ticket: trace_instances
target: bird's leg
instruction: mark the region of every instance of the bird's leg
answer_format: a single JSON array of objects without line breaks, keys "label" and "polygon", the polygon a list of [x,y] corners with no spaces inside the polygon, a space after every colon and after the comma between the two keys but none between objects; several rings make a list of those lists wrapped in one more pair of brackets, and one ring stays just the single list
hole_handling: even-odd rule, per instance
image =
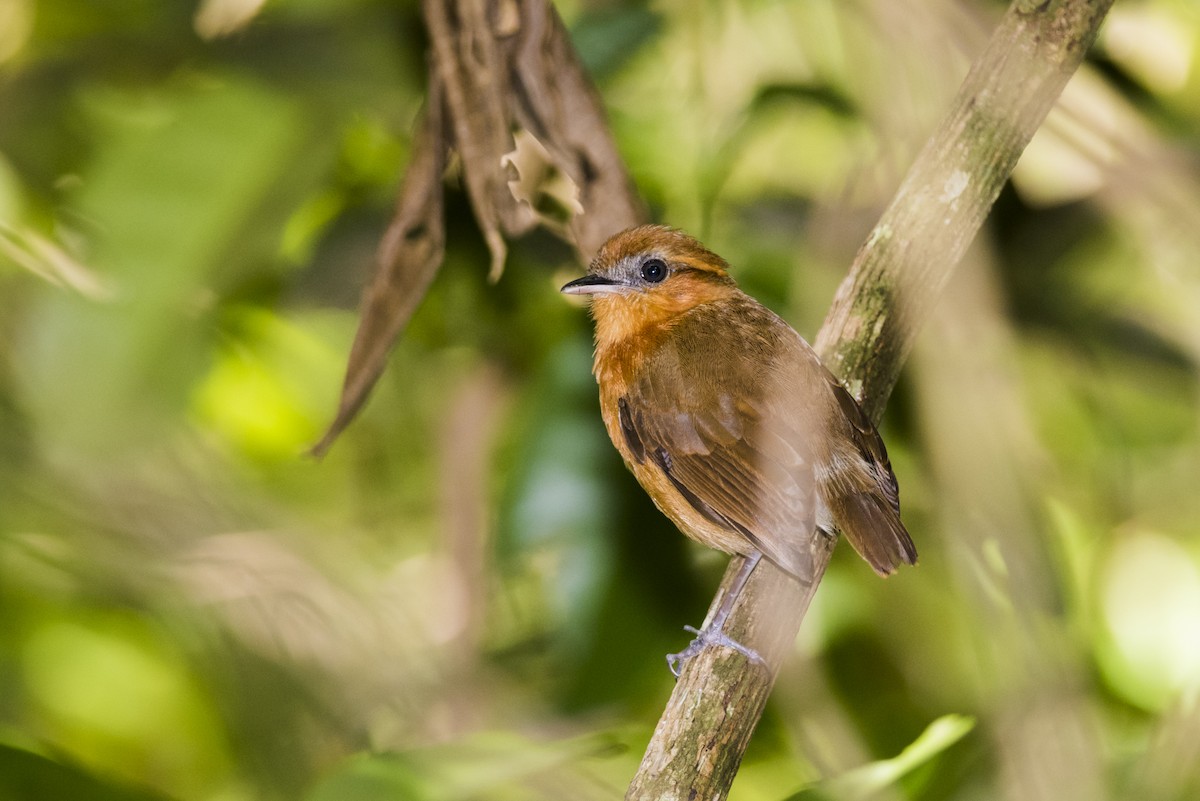
[{"label": "bird's leg", "polygon": [[751,661],[766,665],[764,659],[754,650],[734,640],[724,633],[723,628],[750,576],[762,557],[761,552],[755,552],[747,556],[742,557],[743,561],[735,577],[710,623],[701,630],[686,625],[685,630],[696,635],[686,649],[678,653],[669,654],[666,658],[671,671],[678,679],[686,662],[698,654],[707,646],[714,645],[728,647],[745,655]]}]

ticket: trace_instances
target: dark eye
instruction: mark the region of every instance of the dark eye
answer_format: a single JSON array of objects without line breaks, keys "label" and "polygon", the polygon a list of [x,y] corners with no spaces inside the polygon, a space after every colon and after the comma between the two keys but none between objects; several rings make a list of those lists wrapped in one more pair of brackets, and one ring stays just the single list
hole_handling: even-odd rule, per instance
[{"label": "dark eye", "polygon": [[658,283],[666,278],[668,270],[666,264],[661,259],[653,258],[645,261],[641,267],[641,275],[644,280],[650,283]]}]

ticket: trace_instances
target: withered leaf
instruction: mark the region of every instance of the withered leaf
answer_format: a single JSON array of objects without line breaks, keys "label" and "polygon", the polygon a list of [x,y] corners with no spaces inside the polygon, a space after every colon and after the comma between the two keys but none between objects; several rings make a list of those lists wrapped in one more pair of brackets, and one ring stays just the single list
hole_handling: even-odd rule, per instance
[{"label": "withered leaf", "polygon": [[490,280],[497,281],[502,272],[507,252],[505,236],[520,236],[536,226],[537,220],[531,209],[517,202],[509,191],[502,158],[514,149],[509,77],[496,36],[488,20],[488,2],[484,0],[424,0],[423,10],[431,41],[433,68],[445,87],[452,143],[462,162],[462,174],[468,197],[491,254]]},{"label": "withered leaf", "polygon": [[[538,199],[556,203],[557,224],[552,229],[572,240],[584,264],[610,235],[645,221],[647,216],[609,132],[602,104],[575,52],[567,32],[552,5],[545,0],[424,0],[422,6],[431,41],[430,93],[420,134],[400,195],[396,212],[377,254],[376,275],[364,293],[361,322],[350,356],[337,417],[312,453],[321,455],[357,413],[385,366],[387,354],[424,295],[442,261],[445,243],[442,177],[451,147],[457,153],[468,198],[491,254],[490,279],[499,278],[507,255],[505,237],[521,236],[539,224]],[[536,197],[513,192],[507,155],[517,150],[512,132],[523,128],[545,148],[543,180],[537,178]]]},{"label": "withered leaf", "polygon": [[586,263],[612,234],[647,221],[647,216],[609,130],[601,100],[579,60],[567,32],[554,8],[542,0],[528,0],[522,3],[521,30],[508,43],[517,120],[547,148],[559,170],[575,184],[583,212],[572,217],[569,228],[582,261]]},{"label": "withered leaf", "polygon": [[361,407],[384,369],[390,349],[422,299],[443,261],[445,243],[443,186],[442,179],[447,157],[444,122],[444,105],[438,81],[431,77],[430,89],[410,163],[399,193],[395,214],[384,235],[376,255],[376,271],[362,298],[360,322],[350,354],[337,414],[327,431],[310,452],[317,456],[323,455]]}]

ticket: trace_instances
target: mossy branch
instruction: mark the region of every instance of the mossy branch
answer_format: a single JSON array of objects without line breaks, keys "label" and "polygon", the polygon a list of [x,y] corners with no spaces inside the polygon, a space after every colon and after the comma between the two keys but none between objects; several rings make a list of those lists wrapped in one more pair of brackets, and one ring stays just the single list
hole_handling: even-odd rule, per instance
[{"label": "mossy branch", "polygon": [[[893,200],[859,252],[835,299],[815,344],[827,364],[841,378],[877,421],[923,321],[977,232],[1021,154],[1087,52],[1113,0],[1015,0],[966,78],[949,112],[918,157]],[[650,801],[725,799],[785,655],[789,652],[831,554],[833,543],[818,536],[813,543],[817,568],[813,581],[805,587],[765,561],[759,565],[726,626],[728,633],[766,657],[767,666],[752,664],[730,649],[710,648],[688,663],[664,711],[626,798]],[[732,564],[709,613],[716,608],[738,566]]]}]

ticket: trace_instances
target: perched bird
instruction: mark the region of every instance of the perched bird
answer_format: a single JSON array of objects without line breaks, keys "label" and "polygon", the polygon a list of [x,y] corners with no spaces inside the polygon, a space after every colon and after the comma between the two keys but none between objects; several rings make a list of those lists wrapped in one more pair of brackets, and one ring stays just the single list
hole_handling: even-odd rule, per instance
[{"label": "perched bird", "polygon": [[812,347],[782,319],[737,288],[726,262],[689,235],[668,227],[649,225],[626,230],[607,240],[583,277],[565,284],[563,294],[590,295],[596,342],[594,372],[599,385],[602,415],[610,438],[644,489],[684,534],[709,547],[745,557],[740,572],[709,626],[684,650],[667,658],[676,676],[685,661],[710,644],[729,646],[756,660],[759,656],[723,633],[724,623],[757,562],[764,557],[801,581],[813,580],[812,543],[817,530],[843,533],[859,554],[882,576],[916,560],[916,550],[899,516],[898,487],[880,436],[856,402],[822,363]]}]

